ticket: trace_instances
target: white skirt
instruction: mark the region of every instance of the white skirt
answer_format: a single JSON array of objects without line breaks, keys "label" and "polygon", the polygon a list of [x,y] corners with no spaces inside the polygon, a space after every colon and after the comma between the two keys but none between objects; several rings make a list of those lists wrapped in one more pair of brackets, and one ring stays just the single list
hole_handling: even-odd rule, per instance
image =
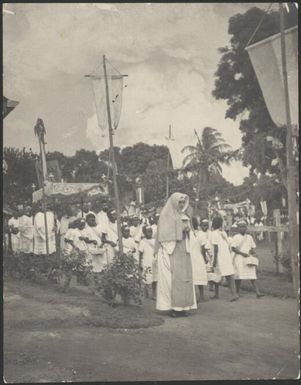
[{"label": "white skirt", "polygon": [[197,308],[195,290],[193,290],[194,300],[194,304],[191,306],[181,308],[179,307],[171,307],[171,283],[172,279],[170,265],[170,258],[168,254],[163,252],[163,250],[160,246],[158,253],[158,275],[157,292],[157,296],[156,309],[163,311],[171,310],[172,309],[176,311],[183,311]]},{"label": "white skirt", "polygon": [[255,266],[251,266],[246,264],[245,262],[245,258],[242,256],[237,254],[234,258],[235,279],[244,280],[255,280],[257,279],[256,268]]},{"label": "white skirt", "polygon": [[194,285],[201,285],[206,286],[208,283],[207,272],[206,267],[203,256],[201,254],[197,255],[191,254],[192,266],[193,277],[193,281]]},{"label": "white skirt", "polygon": [[227,251],[221,252],[221,254],[219,250],[218,256],[218,260],[217,264],[218,270],[221,276],[225,276],[234,275],[234,269],[232,259],[233,261],[232,255]]}]

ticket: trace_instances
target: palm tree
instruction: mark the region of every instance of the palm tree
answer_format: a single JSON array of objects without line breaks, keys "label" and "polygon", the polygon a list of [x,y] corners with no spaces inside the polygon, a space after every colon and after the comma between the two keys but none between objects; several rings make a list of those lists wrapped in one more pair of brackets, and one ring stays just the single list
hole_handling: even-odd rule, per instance
[{"label": "palm tree", "polygon": [[201,184],[208,184],[210,177],[215,174],[222,175],[222,170],[221,163],[229,164],[232,159],[237,157],[239,151],[232,151],[231,146],[226,143],[219,131],[210,127],[205,127],[203,130],[200,138],[195,129],[195,133],[197,137],[197,144],[194,146],[190,145],[183,148],[181,153],[187,153],[183,161],[183,165],[184,169],[191,171],[198,177],[197,197],[198,199]]}]

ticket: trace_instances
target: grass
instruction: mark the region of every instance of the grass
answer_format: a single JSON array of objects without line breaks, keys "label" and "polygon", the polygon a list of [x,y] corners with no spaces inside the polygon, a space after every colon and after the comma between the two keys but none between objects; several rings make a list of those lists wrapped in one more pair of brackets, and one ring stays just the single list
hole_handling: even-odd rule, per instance
[{"label": "grass", "polygon": [[[59,286],[54,284],[43,285],[21,280],[5,279],[5,286],[7,290],[17,296],[21,295],[24,299],[33,300],[37,303],[37,308],[51,303],[53,311],[35,320],[36,326],[46,327],[49,324],[55,324],[61,327],[69,327],[71,322],[73,326],[78,325],[88,325],[97,327],[122,328],[130,329],[145,328],[160,325],[165,321],[154,312],[151,307],[150,301],[146,301],[142,306],[130,305],[127,306],[121,305],[114,307],[109,306],[100,296],[95,296],[91,295],[86,287],[76,286],[72,286],[67,293],[61,293]],[[19,327],[25,327],[33,322],[29,315],[21,321],[14,319],[10,321],[10,326]],[[85,311],[79,310],[78,313],[74,313],[74,306],[79,309],[84,307]],[[23,309],[26,313],[26,308]]]}]

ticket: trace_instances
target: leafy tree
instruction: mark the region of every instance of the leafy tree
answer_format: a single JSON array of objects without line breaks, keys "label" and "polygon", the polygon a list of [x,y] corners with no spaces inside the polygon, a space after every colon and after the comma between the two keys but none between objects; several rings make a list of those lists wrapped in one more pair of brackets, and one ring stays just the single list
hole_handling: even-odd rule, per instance
[{"label": "leafy tree", "polygon": [[4,203],[10,206],[17,204],[22,204],[30,202],[33,190],[33,185],[37,185],[37,178],[35,168],[35,162],[38,156],[30,150],[22,149],[22,150],[11,147],[6,147],[3,151],[3,157],[6,161],[8,168],[6,174],[3,175],[3,187]]},{"label": "leafy tree", "polygon": [[202,130],[201,138],[198,137],[198,143],[194,146],[190,145],[183,148],[182,153],[188,153],[183,160],[183,164],[186,169],[198,174],[199,185],[204,185],[208,184],[211,175],[217,174],[222,175],[222,170],[221,163],[229,163],[230,157],[230,151],[231,147],[227,144],[225,142],[220,132],[210,127],[206,127]]},{"label": "leafy tree", "polygon": [[[215,87],[212,93],[215,98],[226,100],[228,107],[225,117],[235,120],[242,117],[239,127],[242,133],[243,163],[251,166],[251,173],[256,170],[264,174],[266,172],[281,174],[281,164],[285,164],[285,128],[277,128],[273,122],[266,107],[258,81],[245,47],[258,24],[264,15],[264,11],[255,7],[242,14],[237,14],[229,19],[228,33],[231,35],[230,44],[219,49],[221,57],[215,76]],[[260,27],[253,38],[252,44],[279,32],[279,13],[274,11],[266,15]],[[277,137],[282,142],[283,147],[277,151],[266,140],[267,136]],[[286,25],[287,28],[297,24],[297,18],[291,13]],[[282,160],[275,165],[275,159]]]}]

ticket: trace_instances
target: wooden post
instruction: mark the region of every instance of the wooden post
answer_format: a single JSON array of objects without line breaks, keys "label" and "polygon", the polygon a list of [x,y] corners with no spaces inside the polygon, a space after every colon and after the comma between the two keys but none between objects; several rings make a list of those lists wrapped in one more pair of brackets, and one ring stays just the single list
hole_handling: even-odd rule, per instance
[{"label": "wooden post", "polygon": [[[200,165],[200,167],[198,173],[197,179],[198,177],[197,188],[196,196],[195,209],[195,215],[197,210],[199,199],[200,190],[201,180],[201,176],[202,170]],[[201,144],[201,141],[198,134],[196,130],[194,130],[194,132],[197,138],[199,144]]]},{"label": "wooden post", "polygon": [[[170,156],[169,147],[168,149],[167,164],[167,168],[166,185],[166,201],[168,200],[169,196],[169,177],[170,161]],[[171,139],[171,125],[169,125],[169,135],[167,139],[169,142]]]},{"label": "wooden post", "polygon": [[119,199],[119,195],[117,181],[117,175],[114,151],[113,138],[112,126],[110,106],[109,90],[107,74],[106,66],[106,62],[105,55],[103,55],[103,65],[105,81],[106,97],[107,110],[108,122],[109,137],[110,145],[111,156],[113,172],[113,180],[115,200],[116,204],[117,220],[118,242],[119,247],[119,251],[122,256],[123,253],[123,245],[122,241],[121,222],[120,204]]},{"label": "wooden post", "polygon": [[[283,251],[283,232],[277,232],[275,233],[276,253],[276,274],[283,273],[283,267],[280,261],[278,259],[282,257]],[[281,225],[280,213],[280,209],[274,209],[273,212],[274,219],[275,221],[274,225],[278,227],[279,226]]]},{"label": "wooden post", "polygon": [[84,201],[82,193],[80,194],[81,204],[81,216],[83,219],[84,215]]},{"label": "wooden post", "polygon": [[[49,256],[49,244],[48,231],[47,216],[46,199],[45,190],[45,186],[46,176],[44,172],[43,162],[42,147],[41,139],[39,136],[40,155],[41,159],[42,173],[42,205],[44,216],[45,235],[46,241],[46,254],[48,258]],[[43,148],[45,152],[45,146],[43,143]]]},{"label": "wooden post", "polygon": [[286,51],[285,38],[284,13],[283,4],[279,2],[280,18],[280,27],[282,67],[285,106],[287,126],[286,146],[287,168],[287,181],[288,203],[289,227],[289,246],[291,258],[292,275],[294,288],[297,301],[297,305],[299,310],[299,304],[298,300],[299,294],[299,280],[298,259],[299,255],[298,250],[298,240],[297,217],[296,187],[293,142],[292,128],[290,110],[289,95],[287,73]]}]

